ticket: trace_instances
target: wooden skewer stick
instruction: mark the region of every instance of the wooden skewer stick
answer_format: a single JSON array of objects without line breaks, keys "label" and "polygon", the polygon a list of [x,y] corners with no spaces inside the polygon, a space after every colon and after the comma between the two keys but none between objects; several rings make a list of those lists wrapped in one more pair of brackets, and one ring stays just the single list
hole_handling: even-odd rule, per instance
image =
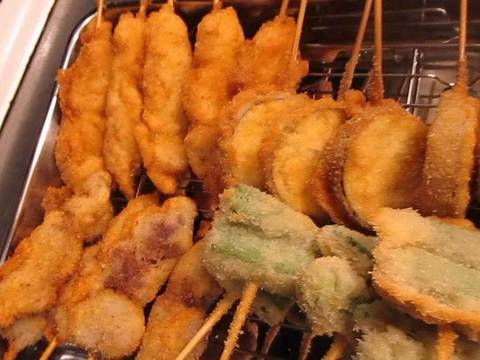
[{"label": "wooden skewer stick", "polygon": [[103,19],[104,1],[105,0],[97,0],[97,12],[96,23],[96,27],[99,28],[101,24]]},{"label": "wooden skewer stick", "polygon": [[344,75],[341,80],[338,94],[338,98],[343,101],[345,94],[351,87],[355,69],[358,63],[366,29],[373,1],[374,0],[366,0],[362,16],[357,34],[351,56],[346,66]]},{"label": "wooden skewer stick", "polygon": [[437,360],[449,360],[453,357],[455,350],[455,345],[458,335],[454,332],[450,326],[446,325],[447,326],[438,326],[438,337],[437,341],[436,350]]},{"label": "wooden skewer stick", "polygon": [[368,92],[371,102],[375,104],[382,100],[384,97],[383,70],[382,69],[383,58],[382,35],[382,0],[375,0],[374,5],[375,12],[374,17],[374,37],[375,53],[372,72],[371,81],[369,85]]},{"label": "wooden skewer stick", "polygon": [[172,7],[174,7],[174,0],[167,0],[167,4]]},{"label": "wooden skewer stick", "polygon": [[265,338],[264,342],[263,342],[261,350],[261,354],[267,354],[270,349],[272,344],[274,340],[277,336],[279,332],[280,328],[280,325],[275,325],[271,327],[270,327],[267,332]]},{"label": "wooden skewer stick", "polygon": [[347,343],[346,339],[342,336],[340,335],[335,335],[333,343],[330,348],[326,355],[324,356],[323,360],[338,360],[344,357],[345,351],[347,347]]},{"label": "wooden skewer stick", "polygon": [[236,300],[238,299],[238,295],[234,292],[230,292],[225,294],[222,300],[217,303],[217,305],[208,318],[202,326],[195,335],[187,344],[176,358],[175,360],[182,360],[186,359],[196,346],[203,338],[228,311]]},{"label": "wooden skewer stick", "polygon": [[222,6],[222,1],[220,0],[213,0],[213,8],[216,9],[220,9]]},{"label": "wooden skewer stick", "polygon": [[286,15],[289,5],[289,0],[282,0],[281,6],[280,8],[279,15],[284,16]]},{"label": "wooden skewer stick", "polygon": [[43,353],[40,358],[40,360],[48,360],[51,355],[55,349],[57,345],[57,339],[54,337],[50,342],[49,344]]},{"label": "wooden skewer stick", "polygon": [[466,55],[467,29],[467,20],[468,4],[467,0],[460,0],[460,31],[459,42],[458,69],[457,82],[456,86],[461,89],[465,91],[467,90],[468,80],[468,71]]},{"label": "wooden skewer stick", "polygon": [[145,16],[151,1],[152,0],[140,0],[140,5],[138,13],[141,16]]},{"label": "wooden skewer stick", "polygon": [[305,332],[302,337],[302,341],[300,347],[300,353],[298,359],[301,360],[306,360],[311,350],[311,346],[314,336],[311,332]]},{"label": "wooden skewer stick", "polygon": [[302,32],[303,26],[308,0],[301,0],[299,11],[297,19],[297,24],[295,36],[294,41],[291,52],[291,63],[293,63],[297,60],[299,49]]},{"label": "wooden skewer stick", "polygon": [[242,327],[249,312],[258,290],[258,286],[253,283],[248,283],[243,290],[242,297],[235,313],[234,318],[230,326],[224,349],[220,358],[220,360],[229,360],[237,343],[238,337]]}]

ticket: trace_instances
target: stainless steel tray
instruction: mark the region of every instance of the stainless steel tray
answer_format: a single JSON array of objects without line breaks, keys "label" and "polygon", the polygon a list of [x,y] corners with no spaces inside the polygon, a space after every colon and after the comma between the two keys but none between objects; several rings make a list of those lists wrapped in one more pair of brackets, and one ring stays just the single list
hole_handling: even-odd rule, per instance
[{"label": "stainless steel tray", "polygon": [[[455,82],[456,68],[458,25],[455,1],[425,1],[418,5],[416,1],[403,2],[400,9],[397,1],[385,1],[385,62],[384,66],[387,95],[400,101],[408,109],[426,121],[431,121],[440,93]],[[22,239],[42,221],[43,213],[40,204],[47,187],[61,185],[54,159],[54,147],[60,119],[56,86],[52,95],[48,97],[48,109],[45,115],[35,113],[31,114],[41,126],[38,136],[29,138],[34,141],[32,158],[21,166],[26,166],[26,174],[17,178],[18,198],[3,196],[4,201],[10,201],[0,220],[1,263]],[[311,62],[311,71],[301,88],[315,96],[319,95],[318,82],[327,80],[331,81],[335,92],[348,58],[363,2],[344,0],[310,0],[302,44],[303,53]],[[302,339],[308,338],[308,330],[291,324],[282,324],[279,334],[268,354],[259,354],[269,327],[254,317],[249,320],[259,328],[258,346],[238,349],[236,353],[244,358],[287,359],[302,357]],[[263,21],[273,17],[277,8],[274,1],[263,0],[261,4],[238,0],[234,4],[246,29],[247,35],[252,35]],[[62,50],[64,54],[60,65],[63,69],[72,62],[77,53],[79,35],[93,15],[94,1],[90,0],[87,7],[84,1],[81,7],[85,12],[78,17],[76,25]],[[480,91],[480,33],[470,25],[471,30],[468,51],[471,67],[471,91],[478,95]],[[211,1],[177,1],[177,11],[187,20],[193,40],[196,24],[210,8]],[[355,87],[364,89],[368,81],[372,53],[370,28],[354,82]],[[6,138],[11,133],[12,120],[7,120],[7,126],[0,135],[0,159],[21,144],[22,139]],[[126,10],[137,10],[137,2],[113,2],[104,15],[114,22],[120,13]],[[329,342],[325,337],[313,341],[312,357],[319,358]],[[221,347],[221,337],[213,334],[207,358]],[[480,14],[473,12],[471,25],[479,24]],[[3,177],[8,177],[6,161],[0,164]],[[74,2],[67,6],[63,3],[62,10],[76,11]],[[476,206],[472,206],[470,214],[477,221]],[[119,205],[126,200],[115,195],[115,200]],[[29,69],[30,75],[35,73],[35,69]],[[295,5],[289,11],[296,13]],[[146,183],[143,178],[140,186]]]}]

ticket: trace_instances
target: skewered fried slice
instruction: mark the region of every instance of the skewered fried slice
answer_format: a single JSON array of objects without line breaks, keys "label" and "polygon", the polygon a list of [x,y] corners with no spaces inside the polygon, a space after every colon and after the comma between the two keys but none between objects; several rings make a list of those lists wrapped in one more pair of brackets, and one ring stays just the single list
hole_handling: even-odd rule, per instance
[{"label": "skewered fried slice", "polygon": [[474,165],[474,157],[479,120],[480,106],[480,101],[468,95],[465,89],[455,88],[442,94],[437,111],[437,115],[429,130],[427,138],[427,147],[422,179],[422,184],[416,206],[423,215],[436,215],[442,217],[465,217],[466,209],[470,200],[470,182]]},{"label": "skewered fried slice", "polygon": [[302,78],[306,76],[308,72],[308,62],[303,60],[299,59],[292,63],[291,60],[291,54],[295,37],[296,28],[296,24],[293,18],[282,15],[278,15],[274,20],[264,23],[252,40],[247,40],[244,45],[238,60],[238,70],[236,74],[237,87],[241,90],[251,89],[260,86],[272,86],[276,89],[281,90],[296,90]]},{"label": "skewered fried slice", "polygon": [[37,314],[46,310],[56,302],[58,290],[68,279],[76,269],[81,256],[82,245],[80,240],[71,232],[69,223],[65,214],[59,211],[53,211],[46,215],[44,222],[35,229],[29,237],[22,240],[13,254],[0,269],[0,329],[9,326],[16,320],[32,314]]},{"label": "skewered fried slice", "polygon": [[212,157],[217,150],[217,144],[219,136],[219,115],[222,109],[234,95],[233,77],[237,67],[237,57],[244,40],[243,30],[240,24],[235,10],[231,7],[220,9],[215,7],[212,12],[206,15],[198,25],[193,62],[193,67],[186,82],[183,100],[183,105],[190,123],[189,132],[185,139],[185,143],[189,162],[195,174],[203,179],[207,174],[208,170],[216,162]]},{"label": "skewered fried slice", "polygon": [[94,20],[87,27],[81,38],[82,47],[78,56],[73,64],[69,69],[59,72],[58,79],[60,90],[60,105],[62,112],[62,119],[58,136],[55,155],[57,164],[63,181],[75,192],[81,192],[84,182],[93,174],[104,170],[103,157],[103,143],[105,127],[105,100],[109,80],[112,57],[111,30],[112,24],[105,20],[98,26]]},{"label": "skewered fried slice", "polygon": [[143,72],[144,54],[144,39],[145,15],[141,13],[135,16],[131,13],[124,13],[120,17],[113,36],[113,48],[114,52],[111,77],[106,100],[106,128],[103,151],[106,168],[112,175],[114,181],[128,198],[132,198],[134,194],[134,179],[142,162],[134,134],[135,127],[141,120],[143,102],[141,88]]},{"label": "skewered fried slice", "polygon": [[178,186],[179,177],[187,171],[188,167],[185,148],[183,142],[187,127],[182,108],[182,88],[187,74],[190,69],[192,60],[191,49],[186,25],[180,17],[176,15],[171,4],[164,4],[160,10],[151,14],[147,19],[145,31],[145,58],[143,84],[144,106],[142,122],[136,126],[136,138],[139,145],[141,155],[148,175],[155,185],[162,193],[173,194]]},{"label": "skewered fried slice", "polygon": [[380,104],[368,106],[361,112],[340,127],[336,134],[328,143],[323,154],[323,158],[313,180],[313,191],[317,200],[335,222],[353,227],[361,226],[368,229],[371,221],[380,208],[388,206],[396,208],[410,207],[413,203],[415,191],[418,187],[421,177],[422,161],[425,148],[426,127],[420,120],[403,110],[400,105],[392,100],[383,100]]},{"label": "skewered fried slice", "polygon": [[374,220],[375,228],[381,240],[374,251],[375,264],[373,274],[373,280],[379,291],[398,305],[429,323],[443,324],[454,323],[477,331],[480,327],[480,245],[480,236],[478,232],[455,226],[433,218],[424,218],[411,209],[395,210],[387,208],[382,210]]},{"label": "skewered fried slice", "polygon": [[265,179],[268,190],[288,205],[320,221],[327,221],[327,215],[317,203],[311,194],[309,181],[313,174],[321,153],[326,143],[344,120],[345,116],[341,105],[330,98],[324,98],[289,113],[274,122],[263,142],[260,154],[263,166]]},{"label": "skewered fried slice", "polygon": [[225,174],[225,181],[227,186],[243,183],[260,188],[264,187],[264,179],[259,154],[262,142],[271,125],[284,113],[309,104],[311,100],[305,95],[300,94],[294,95],[288,92],[272,92],[267,88],[260,90],[249,90],[238,94],[227,107],[223,116],[221,147],[222,151],[222,158]]},{"label": "skewered fried slice", "polygon": [[[170,278],[166,292],[159,297],[154,304],[148,321],[147,328],[140,350],[136,358],[140,360],[155,359],[163,359],[167,360],[174,359],[202,325],[206,317],[207,312],[221,294],[221,289],[203,267],[202,258],[205,244],[202,240],[189,250],[178,262]],[[195,349],[190,358],[199,358],[205,348],[206,343],[200,343]]]},{"label": "skewered fried slice", "polygon": [[13,360],[17,358],[18,353],[28,346],[36,344],[42,337],[47,326],[47,318],[43,315],[35,315],[18,320],[12,325],[2,330],[1,334],[8,342],[8,348],[3,357],[4,360]]}]

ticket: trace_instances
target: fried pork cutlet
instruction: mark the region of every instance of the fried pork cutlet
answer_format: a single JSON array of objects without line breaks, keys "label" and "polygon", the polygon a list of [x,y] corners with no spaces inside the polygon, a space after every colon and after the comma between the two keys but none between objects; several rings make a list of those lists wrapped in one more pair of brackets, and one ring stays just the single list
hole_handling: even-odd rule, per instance
[{"label": "fried pork cutlet", "polygon": [[480,233],[446,223],[436,218],[424,218],[411,209],[397,210],[386,208],[379,212],[373,223],[380,239],[378,246],[374,250],[375,267],[372,276],[377,290],[386,297],[411,313],[429,323],[442,325],[447,324],[455,324],[469,330],[468,335],[474,337],[480,328]]},{"label": "fried pork cutlet", "polygon": [[145,15],[142,11],[136,16],[128,12],[121,15],[113,35],[113,49],[114,53],[110,83],[108,89],[106,101],[106,129],[103,150],[105,166],[122,192],[129,198],[134,197],[134,180],[141,164],[141,157],[134,134],[135,126],[141,122],[143,101],[142,94],[142,84],[144,57],[144,39]]},{"label": "fried pork cutlet", "polygon": [[83,184],[92,174],[104,171],[103,154],[103,148],[105,125],[105,103],[113,53],[111,41],[111,35],[112,23],[103,20],[97,29],[96,21],[92,21],[87,27],[81,37],[82,46],[79,55],[69,69],[59,72],[58,76],[60,100],[60,105],[62,116],[55,152],[56,160],[63,181],[76,193],[82,191]]},{"label": "fried pork cutlet", "polygon": [[436,117],[429,129],[427,137],[427,146],[422,178],[422,182],[416,206],[424,216],[435,215],[442,217],[465,217],[467,207],[470,201],[470,186],[475,160],[475,151],[479,121],[480,101],[469,95],[466,89],[455,87],[454,89],[444,92],[441,96]]},{"label": "fried pork cutlet", "polygon": [[252,89],[261,86],[271,86],[279,90],[296,90],[302,79],[308,72],[308,62],[300,59],[300,57],[292,63],[291,58],[296,29],[296,24],[294,19],[283,15],[279,15],[273,20],[264,23],[256,34],[252,40],[247,40],[240,54],[238,61],[238,67],[235,78],[237,86],[240,90]]},{"label": "fried pork cutlet", "polygon": [[[202,239],[194,245],[179,261],[170,277],[166,291],[156,299],[149,317],[146,332],[136,359],[141,360],[146,360],[150,359],[165,360],[173,359],[178,355],[189,340],[193,337],[204,322],[208,311],[221,294],[222,290],[204,268],[202,262],[205,243]],[[196,348],[190,358],[199,358],[205,348],[206,343],[201,343]]]},{"label": "fried pork cutlet", "polygon": [[290,208],[275,198],[252,187],[245,185],[239,185],[225,191],[221,198],[220,209],[216,212],[212,228],[205,238],[207,243],[205,251],[204,259],[207,270],[226,288],[234,280],[242,285],[248,282],[253,282],[263,289],[273,294],[287,296],[293,296],[302,271],[314,260],[313,242],[318,231],[314,223],[306,216]]},{"label": "fried pork cutlet", "polygon": [[234,74],[237,68],[237,60],[240,49],[244,41],[243,29],[238,19],[236,11],[231,7],[223,9],[215,7],[212,12],[206,15],[198,25],[193,61],[193,67],[186,82],[184,91],[183,104],[185,111],[190,123],[189,131],[185,139],[185,143],[187,150],[188,159],[194,173],[203,180],[207,175],[209,170],[212,166],[216,166],[217,158],[212,158],[218,151],[217,144],[220,136],[219,121],[219,116],[222,109],[231,99],[235,92],[233,82]]},{"label": "fried pork cutlet", "polygon": [[27,316],[41,313],[54,305],[57,299],[57,293],[61,286],[66,282],[76,269],[81,256],[82,246],[81,240],[72,232],[68,218],[63,212],[54,211],[47,214],[43,223],[34,230],[29,237],[22,240],[13,254],[0,269],[0,329],[11,325],[17,320]]},{"label": "fried pork cutlet", "polygon": [[182,106],[182,89],[192,61],[191,47],[188,37],[187,27],[181,18],[175,14],[173,6],[165,3],[160,10],[151,14],[147,19],[145,31],[145,62],[143,70],[143,94],[144,105],[142,122],[136,126],[136,137],[147,174],[158,189],[164,194],[172,194],[176,191],[180,178],[188,170],[188,164],[185,147],[183,142],[187,129],[187,125]]},{"label": "fried pork cutlet", "polygon": [[277,197],[291,207],[321,222],[326,222],[328,218],[327,214],[317,203],[310,190],[309,182],[315,170],[323,149],[328,140],[333,136],[336,130],[345,119],[345,115],[342,105],[330,98],[325,98],[317,101],[312,101],[309,105],[287,112],[272,122],[268,132],[263,141],[260,156],[268,190]]},{"label": "fried pork cutlet", "polygon": [[3,357],[4,360],[16,360],[18,353],[28,346],[36,344],[42,337],[47,327],[47,319],[43,313],[39,315],[29,316],[17,321],[12,325],[0,331],[1,336],[5,338],[8,342],[8,348]]},{"label": "fried pork cutlet", "polygon": [[311,100],[306,95],[300,94],[296,95],[289,92],[271,92],[268,87],[261,90],[250,90],[239,93],[225,109],[222,118],[222,138],[220,144],[222,152],[222,162],[226,186],[231,186],[242,183],[260,188],[264,187],[265,181],[259,155],[261,145],[271,126],[275,122],[285,113],[304,106],[308,106]]}]

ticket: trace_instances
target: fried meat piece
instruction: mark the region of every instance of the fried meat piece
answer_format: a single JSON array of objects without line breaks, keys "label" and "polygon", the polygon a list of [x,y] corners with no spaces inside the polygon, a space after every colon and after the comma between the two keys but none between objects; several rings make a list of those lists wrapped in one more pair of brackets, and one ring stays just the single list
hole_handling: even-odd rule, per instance
[{"label": "fried meat piece", "polygon": [[217,151],[218,140],[220,135],[219,126],[219,116],[222,109],[231,99],[235,92],[233,79],[237,66],[237,60],[240,49],[244,41],[243,31],[236,12],[232,7],[222,9],[214,8],[212,12],[206,15],[198,25],[196,42],[193,59],[193,67],[186,82],[183,100],[183,105],[190,123],[190,128],[185,140],[187,151],[188,159],[194,173],[202,179],[206,177],[209,170],[212,166],[216,166],[218,159],[211,159]]},{"label": "fried meat piece", "polygon": [[4,360],[15,360],[19,352],[29,346],[36,344],[42,337],[47,327],[47,318],[42,314],[39,315],[29,316],[17,321],[12,325],[0,331],[0,333],[8,342],[8,348],[3,357]]},{"label": "fried meat piece", "polygon": [[307,75],[309,66],[307,61],[299,59],[291,63],[291,56],[296,30],[296,24],[294,19],[283,15],[279,15],[273,20],[264,23],[252,40],[246,41],[238,60],[238,69],[236,73],[236,82],[239,89],[243,90],[255,88],[259,86],[272,86],[276,89],[281,90],[296,90],[300,83],[303,77]]},{"label": "fried meat piece", "polygon": [[[221,295],[221,289],[203,267],[202,260],[205,245],[204,241],[199,241],[180,259],[171,276],[165,293],[160,296],[155,302],[149,317],[146,332],[139,352],[136,358],[140,360],[156,359],[161,360],[169,360],[175,358],[203,324],[209,309]],[[205,341],[196,347],[190,358],[199,358],[205,348]]]},{"label": "fried meat piece", "polygon": [[151,180],[162,193],[173,194],[176,190],[181,176],[185,174],[188,168],[185,145],[183,141],[187,130],[187,125],[182,106],[182,89],[192,61],[191,47],[188,37],[187,27],[181,18],[174,13],[174,9],[170,4],[166,4],[158,11],[151,14],[147,19],[145,31],[145,58],[143,82],[144,109],[142,121],[136,126],[136,137],[144,165]]},{"label": "fried meat piece", "polygon": [[86,180],[93,174],[104,170],[103,155],[103,146],[105,126],[105,102],[110,73],[112,57],[111,30],[112,26],[111,22],[103,21],[97,29],[95,21],[92,21],[87,27],[81,37],[82,46],[79,54],[74,63],[66,70],[59,72],[58,76],[60,100],[60,107],[62,111],[62,118],[55,151],[56,160],[62,179],[75,193],[80,192]]},{"label": "fried meat piece", "polygon": [[444,92],[441,96],[436,117],[428,132],[426,154],[422,177],[422,185],[419,192],[419,197],[416,202],[416,206],[424,216],[435,215],[442,217],[465,217],[467,207],[470,201],[470,186],[475,160],[475,151],[479,121],[480,100],[468,95],[465,89],[458,88]]},{"label": "fried meat piece", "polygon": [[134,180],[141,164],[141,158],[137,143],[135,139],[134,130],[137,124],[141,121],[143,104],[142,91],[142,84],[144,57],[144,38],[145,16],[142,12],[136,16],[128,12],[121,15],[113,35],[113,49],[114,53],[110,83],[108,89],[106,101],[106,127],[103,151],[105,166],[122,192],[129,198],[134,197]]},{"label": "fried meat piece", "polygon": [[267,134],[272,124],[276,121],[285,113],[304,106],[308,106],[311,101],[306,95],[287,92],[273,92],[268,88],[259,89],[240,92],[225,109],[222,118],[222,138],[220,144],[222,155],[222,162],[226,186],[231,186],[242,183],[260,188],[264,187],[265,181],[259,154],[262,142]]},{"label": "fried meat piece", "polygon": [[310,190],[310,181],[325,145],[345,119],[345,115],[342,105],[329,97],[313,102],[309,105],[286,113],[271,124],[268,134],[264,139],[260,153],[267,189],[285,203],[293,208],[322,222],[327,222],[328,216],[315,200]]},{"label": "fried meat piece", "polygon": [[374,251],[375,266],[372,276],[376,287],[379,292],[405,310],[429,323],[442,325],[451,323],[469,329],[474,333],[480,329],[480,233],[446,223],[434,218],[424,218],[411,209],[399,210],[384,208],[374,220],[374,226],[381,239]]},{"label": "fried meat piece", "polygon": [[68,217],[61,211],[52,211],[46,215],[44,222],[35,229],[28,238],[22,240],[13,254],[0,269],[0,329],[11,325],[17,320],[26,316],[40,313],[54,305],[57,299],[57,292],[73,273],[76,269],[81,256],[82,248],[81,240],[72,232]]},{"label": "fried meat piece", "polygon": [[426,126],[417,118],[403,110],[399,104],[388,98],[375,105],[368,105],[359,113],[340,127],[335,135],[326,146],[312,183],[312,190],[318,202],[336,223],[356,228],[362,227],[370,230],[372,220],[381,207],[405,208],[413,205],[415,192],[420,182],[425,148]]}]

